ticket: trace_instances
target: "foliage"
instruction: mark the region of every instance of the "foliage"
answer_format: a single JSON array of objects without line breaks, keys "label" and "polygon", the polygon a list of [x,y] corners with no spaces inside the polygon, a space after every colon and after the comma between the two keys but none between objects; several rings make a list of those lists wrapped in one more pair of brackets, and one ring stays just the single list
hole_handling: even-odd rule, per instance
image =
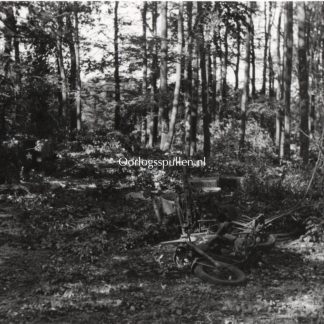
[{"label": "foliage", "polygon": [[261,114],[256,115],[252,113],[253,109],[253,105],[251,105],[251,113],[246,125],[246,149],[245,149],[243,161],[240,161],[240,155],[239,144],[237,139],[239,135],[239,131],[238,127],[239,123],[237,119],[232,117],[225,118],[222,122],[217,121],[212,124],[211,133],[214,134],[212,144],[212,155],[215,156],[215,160],[209,163],[209,170],[214,164],[214,170],[222,174],[244,175],[248,175],[256,169],[261,168],[266,164],[272,165],[276,160],[275,147],[274,149],[273,139],[267,129],[262,126],[260,119]]},{"label": "foliage", "polygon": [[323,243],[324,241],[324,228],[323,215],[319,216],[321,217],[316,217],[312,216],[308,218],[305,222],[305,227],[306,231],[304,235],[302,237],[303,241],[310,242],[319,242]]}]

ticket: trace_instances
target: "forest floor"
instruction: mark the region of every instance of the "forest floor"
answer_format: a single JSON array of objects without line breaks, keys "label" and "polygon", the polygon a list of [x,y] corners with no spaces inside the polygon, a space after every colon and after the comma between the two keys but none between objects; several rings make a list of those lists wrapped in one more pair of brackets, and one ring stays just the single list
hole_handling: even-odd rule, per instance
[{"label": "forest floor", "polygon": [[[241,286],[228,287],[211,285],[201,281],[189,272],[177,270],[171,266],[171,249],[161,251],[155,243],[140,247],[129,248],[132,237],[127,228],[110,223],[104,223],[102,218],[127,217],[135,222],[134,214],[153,213],[151,203],[147,201],[126,200],[123,192],[102,195],[100,201],[94,199],[86,185],[74,182],[73,186],[43,188],[41,194],[28,194],[24,197],[15,197],[12,202],[4,201],[0,204],[0,323],[194,323],[324,323],[324,253],[323,245],[303,242],[299,240],[282,243],[266,254],[263,265],[249,268],[247,283]],[[25,206],[29,206],[29,212],[19,210],[23,198]],[[163,252],[165,256],[163,265],[155,260]]]}]

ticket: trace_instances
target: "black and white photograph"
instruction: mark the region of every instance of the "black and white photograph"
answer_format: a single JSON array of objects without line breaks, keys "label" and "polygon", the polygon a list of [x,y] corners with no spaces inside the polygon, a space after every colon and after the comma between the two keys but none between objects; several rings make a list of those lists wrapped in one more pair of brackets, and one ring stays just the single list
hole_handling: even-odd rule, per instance
[{"label": "black and white photograph", "polygon": [[13,324],[324,324],[324,1],[4,1],[0,1],[0,324]]}]

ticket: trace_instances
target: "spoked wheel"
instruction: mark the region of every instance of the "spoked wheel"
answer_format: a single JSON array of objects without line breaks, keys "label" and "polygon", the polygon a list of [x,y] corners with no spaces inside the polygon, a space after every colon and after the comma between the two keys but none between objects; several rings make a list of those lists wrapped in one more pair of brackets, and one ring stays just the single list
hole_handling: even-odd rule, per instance
[{"label": "spoked wheel", "polygon": [[195,275],[204,281],[209,282],[214,284],[229,285],[237,285],[243,283],[246,279],[244,272],[232,265],[219,261],[217,261],[217,266],[208,260],[202,258],[195,261],[193,265],[193,271]]}]

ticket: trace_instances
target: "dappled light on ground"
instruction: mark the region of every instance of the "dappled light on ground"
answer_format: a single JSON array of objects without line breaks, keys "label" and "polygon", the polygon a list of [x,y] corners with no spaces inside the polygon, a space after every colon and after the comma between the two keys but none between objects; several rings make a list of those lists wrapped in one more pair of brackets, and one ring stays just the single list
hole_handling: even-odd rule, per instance
[{"label": "dappled light on ground", "polygon": [[[8,226],[13,229],[8,242],[0,247],[1,292],[0,321],[18,323],[25,321],[43,323],[79,323],[87,321],[121,323],[208,323],[226,319],[252,323],[255,319],[265,323],[293,323],[299,319],[302,323],[308,323],[306,319],[314,319],[322,317],[324,291],[322,285],[324,276],[322,259],[310,260],[309,254],[300,240],[284,243],[265,255],[263,262],[246,270],[248,274],[248,281],[246,285],[233,287],[216,286],[204,283],[187,271],[175,268],[172,264],[172,248],[168,247],[163,250],[156,245],[133,249],[124,248],[130,243],[124,240],[131,233],[123,230],[125,223],[113,228],[95,215],[98,211],[93,205],[101,204],[88,197],[84,208],[88,210],[87,214],[80,214],[78,203],[90,186],[83,186],[82,182],[78,185],[60,187],[60,194],[54,190],[49,196],[56,192],[51,204],[57,206],[55,213],[61,214],[60,208],[64,208],[71,215],[62,223],[67,223],[64,228],[54,226],[48,214],[43,216],[44,229],[33,242],[23,239],[22,235],[33,235],[33,219],[27,228],[22,215],[17,217],[17,211],[8,205],[2,209],[7,216],[1,221],[1,231],[5,231]],[[154,213],[149,201],[124,199],[122,206],[105,195],[106,213],[110,215],[130,210],[145,208],[145,213]],[[99,252],[88,245],[94,244],[98,249],[100,244],[104,244],[106,251]],[[94,239],[100,237],[103,241],[91,242],[88,231]],[[69,207],[62,204],[66,198],[68,193]],[[161,259],[156,257],[162,253],[166,256]],[[39,210],[35,205],[33,210],[36,214]]]}]

